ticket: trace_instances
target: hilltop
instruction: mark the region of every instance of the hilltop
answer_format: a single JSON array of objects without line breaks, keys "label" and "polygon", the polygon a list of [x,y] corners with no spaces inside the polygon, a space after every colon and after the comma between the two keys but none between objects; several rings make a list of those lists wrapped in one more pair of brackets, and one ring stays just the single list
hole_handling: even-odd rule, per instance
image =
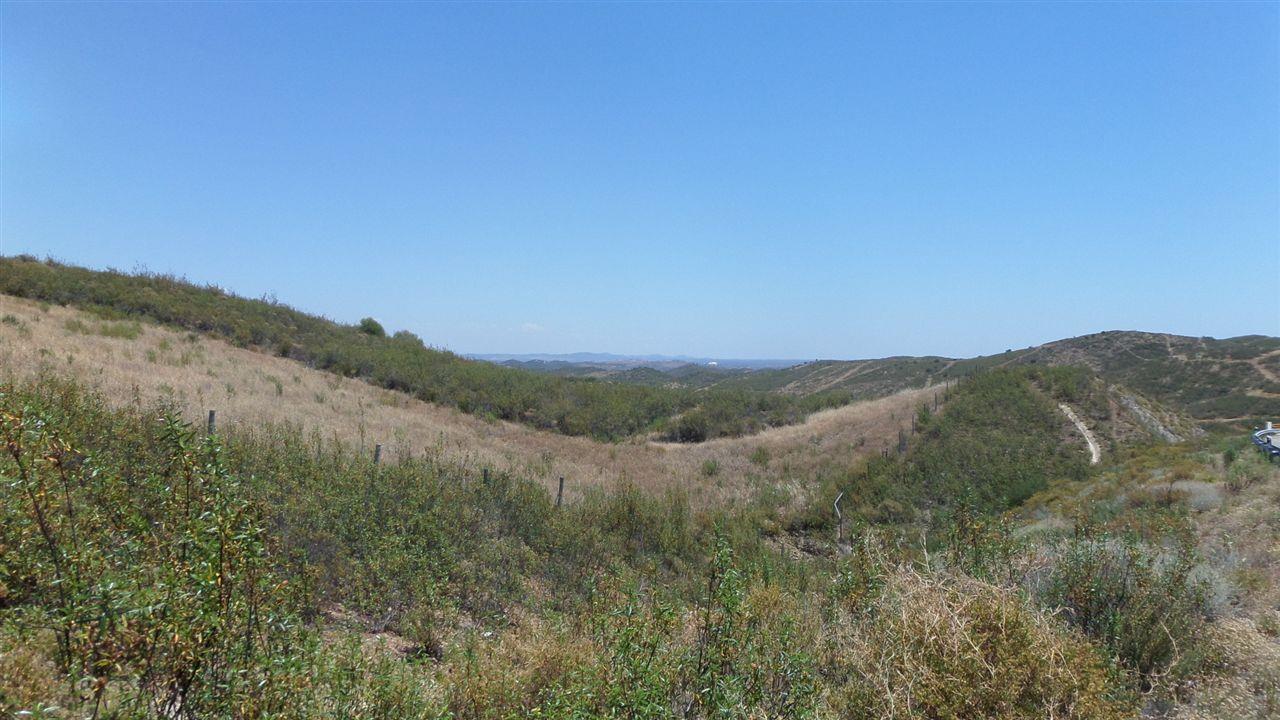
[{"label": "hilltop", "polygon": [[465,358],[431,346],[409,331],[388,332],[370,319],[352,327],[304,313],[277,302],[241,298],[214,287],[199,287],[172,277],[97,271],[19,256],[0,259],[0,293],[86,309],[107,320],[142,319],[227,340],[233,344],[280,356],[481,417],[512,421],[561,434],[611,440],[647,435],[688,442],[743,435],[800,422],[811,413],[855,401],[886,397],[908,390],[926,389],[993,368],[1032,365],[1089,367],[1104,382],[1161,403],[1200,422],[1254,423],[1280,414],[1280,338],[1254,335],[1222,340],[1130,331],[1102,332],[993,355],[959,359],[936,356],[814,361],[783,368],[762,367],[779,361],[737,362],[718,367],[674,357],[585,354],[525,358],[493,356],[503,364]]},{"label": "hilltop", "polygon": [[511,354],[477,353],[468,354],[467,357],[503,364],[545,363],[549,365],[616,367],[627,369],[637,367],[648,367],[663,369],[692,365],[699,365],[730,369],[758,369],[791,367],[804,361],[792,359],[758,359],[673,356],[656,354],[640,355],[626,355],[610,353],[581,352],[554,354]]},{"label": "hilltop", "polygon": [[1253,335],[1225,339],[1203,338],[1133,331],[1112,331],[1052,342],[1016,353],[1015,364],[1079,365],[1089,367],[1111,382],[1125,385],[1182,408],[1200,421],[1232,421],[1260,419],[1280,415],[1280,337]]}]

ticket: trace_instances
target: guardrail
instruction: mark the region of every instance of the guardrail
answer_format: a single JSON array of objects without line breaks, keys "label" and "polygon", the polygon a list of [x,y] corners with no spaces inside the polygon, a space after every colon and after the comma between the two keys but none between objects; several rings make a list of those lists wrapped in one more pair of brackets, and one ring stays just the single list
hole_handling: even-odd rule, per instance
[{"label": "guardrail", "polygon": [[1252,441],[1259,451],[1267,455],[1269,462],[1280,456],[1280,444],[1276,444],[1280,439],[1280,429],[1274,428],[1271,422],[1268,422],[1265,428],[1259,429],[1252,434]]}]

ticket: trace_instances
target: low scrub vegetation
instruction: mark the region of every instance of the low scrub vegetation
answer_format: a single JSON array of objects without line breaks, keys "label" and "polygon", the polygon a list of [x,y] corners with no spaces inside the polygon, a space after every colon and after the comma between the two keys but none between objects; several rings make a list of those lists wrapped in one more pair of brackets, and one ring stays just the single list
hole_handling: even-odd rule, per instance
[{"label": "low scrub vegetation", "polygon": [[[290,425],[265,423],[210,437],[180,421],[175,408],[134,402],[117,409],[74,383],[52,378],[0,388],[0,711],[50,717],[683,718],[1122,718],[1195,706],[1203,716],[1269,717],[1276,710],[1275,613],[1275,470],[1240,438],[1210,437],[1195,444],[1116,446],[1094,468],[1056,403],[1069,402],[1090,418],[1106,411],[1097,382],[1081,369],[1026,367],[983,371],[948,388],[942,400],[903,417],[903,444],[844,472],[815,475],[799,495],[767,482],[731,502],[695,507],[682,487],[652,493],[630,484],[584,490],[560,506],[537,479],[412,448],[380,464],[350,445]],[[786,472],[787,457],[744,442],[742,464]],[[707,458],[688,482],[718,484],[729,466]]]},{"label": "low scrub vegetation", "polygon": [[633,488],[592,492],[560,509],[538,484],[502,473],[470,473],[425,456],[385,465],[283,426],[211,438],[181,423],[163,406],[109,410],[101,399],[63,381],[0,390],[0,428],[6,448],[0,463],[0,706],[7,713],[115,717],[735,718],[938,717],[975,718],[1116,718],[1133,713],[1137,687],[1115,668],[1107,645],[1052,614],[1055,602],[969,574],[964,564],[933,559],[871,527],[851,532],[855,548],[841,559],[780,553],[769,530],[782,522],[775,498],[694,513],[679,492],[656,498]]}]

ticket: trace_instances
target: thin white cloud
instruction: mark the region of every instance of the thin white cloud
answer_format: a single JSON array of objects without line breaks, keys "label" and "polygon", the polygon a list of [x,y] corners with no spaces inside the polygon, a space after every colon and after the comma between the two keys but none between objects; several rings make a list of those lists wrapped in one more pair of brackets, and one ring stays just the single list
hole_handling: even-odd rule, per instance
[{"label": "thin white cloud", "polygon": [[543,332],[545,328],[539,324],[531,322],[525,322],[520,327],[522,332],[531,334]]}]

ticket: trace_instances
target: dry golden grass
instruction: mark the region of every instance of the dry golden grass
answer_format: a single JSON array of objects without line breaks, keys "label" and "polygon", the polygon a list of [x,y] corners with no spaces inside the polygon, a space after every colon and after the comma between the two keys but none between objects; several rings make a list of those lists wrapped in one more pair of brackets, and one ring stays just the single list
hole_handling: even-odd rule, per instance
[{"label": "dry golden grass", "polygon": [[1027,605],[1016,592],[967,578],[920,573],[905,566],[890,573],[873,612],[861,620],[846,619],[837,625],[828,651],[849,682],[830,697],[836,717],[914,720],[918,718],[1091,718],[1110,720],[1131,716],[1124,704],[1107,700],[1107,675],[1102,659],[1091,651],[1084,639]]},{"label": "dry golden grass", "polygon": [[1179,720],[1215,720],[1226,718],[1237,720],[1263,720],[1280,716],[1280,640],[1277,636],[1280,611],[1272,610],[1257,620],[1245,617],[1226,618],[1210,627],[1210,642],[1219,655],[1220,667],[1213,673],[1198,680],[1189,701],[1176,707],[1173,717]]},{"label": "dry golden grass", "polygon": [[[739,498],[759,482],[781,485],[799,497],[815,474],[844,466],[862,456],[895,446],[899,429],[909,427],[912,412],[933,390],[917,390],[817,413],[803,424],[772,429],[751,437],[715,440],[698,445],[667,444],[640,439],[614,444],[538,431],[515,423],[489,421],[309,367],[297,362],[231,346],[224,342],[143,323],[135,338],[102,335],[99,331],[110,326],[86,312],[0,295],[0,316],[13,316],[14,320],[0,323],[0,367],[7,376],[20,377],[46,373],[75,377],[98,388],[114,403],[170,398],[193,422],[201,422],[208,409],[216,409],[220,429],[286,422],[368,451],[379,442],[387,459],[429,453],[472,467],[486,466],[539,478],[550,488],[563,475],[570,497],[590,485],[608,486],[626,480],[651,491],[683,486],[696,506]],[[762,446],[768,451],[768,463],[752,462],[751,457]]]}]

